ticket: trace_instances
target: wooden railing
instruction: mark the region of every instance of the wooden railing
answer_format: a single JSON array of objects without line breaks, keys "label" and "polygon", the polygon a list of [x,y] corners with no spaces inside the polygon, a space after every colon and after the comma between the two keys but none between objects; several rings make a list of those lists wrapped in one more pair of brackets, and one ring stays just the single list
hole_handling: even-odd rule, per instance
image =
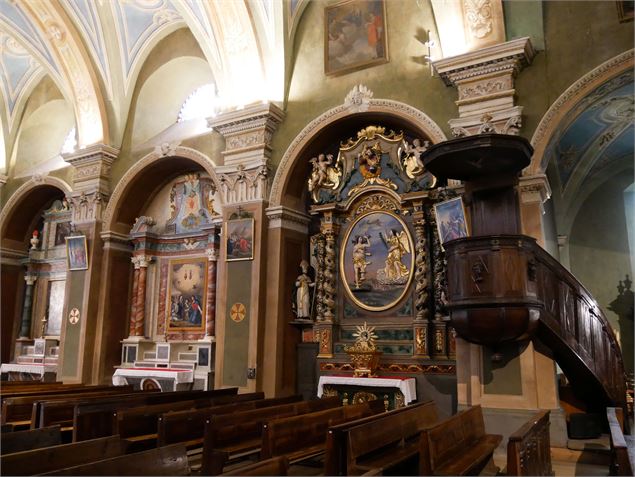
[{"label": "wooden railing", "polygon": [[579,281],[530,237],[521,235],[491,235],[454,240],[445,244],[448,267],[448,296],[452,322],[459,335],[470,341],[487,345],[535,335],[551,349],[557,362],[579,395],[584,398],[591,409],[601,413],[603,407],[614,406],[626,409],[626,380],[620,348],[610,324],[593,297]]},{"label": "wooden railing", "polygon": [[554,475],[551,463],[549,428],[549,417],[550,411],[541,411],[514,433],[509,438],[507,449],[507,470],[506,475],[511,476],[550,476]]},{"label": "wooden railing", "polygon": [[609,428],[609,433],[611,449],[611,454],[610,475],[627,476],[632,476],[634,471],[628,452],[628,446],[623,433],[623,428],[624,418],[621,408],[608,407],[606,411]]}]

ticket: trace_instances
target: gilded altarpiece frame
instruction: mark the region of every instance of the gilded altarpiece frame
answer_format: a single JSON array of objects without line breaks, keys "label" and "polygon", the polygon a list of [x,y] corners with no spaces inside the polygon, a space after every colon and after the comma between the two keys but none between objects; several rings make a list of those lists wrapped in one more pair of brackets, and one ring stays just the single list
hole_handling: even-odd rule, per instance
[{"label": "gilded altarpiece frame", "polygon": [[433,205],[457,195],[450,188],[438,187],[437,179],[425,170],[421,157],[429,144],[426,138],[387,130],[381,126],[371,125],[357,132],[357,136],[340,142],[336,153],[327,151],[309,159],[312,169],[307,185],[311,201],[310,213],[319,223],[320,232],[312,237],[312,261],[316,269],[316,311],[313,337],[318,344],[319,373],[354,371],[344,349],[354,342],[355,330],[367,322],[377,335],[377,347],[382,353],[378,374],[455,374],[453,335],[448,325],[445,303],[446,289],[444,254],[438,237]]}]

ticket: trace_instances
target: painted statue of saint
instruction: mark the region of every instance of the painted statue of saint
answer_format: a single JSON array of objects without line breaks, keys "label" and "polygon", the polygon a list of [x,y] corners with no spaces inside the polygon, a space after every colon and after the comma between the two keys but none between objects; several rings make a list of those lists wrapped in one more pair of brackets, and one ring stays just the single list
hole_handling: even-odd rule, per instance
[{"label": "painted statue of saint", "polygon": [[295,311],[297,319],[302,320],[311,320],[311,288],[315,286],[315,284],[309,275],[309,263],[303,259],[300,265],[302,272],[296,279],[295,284],[296,288],[295,299]]},{"label": "painted statue of saint", "polygon": [[355,287],[359,289],[366,276],[366,267],[372,263],[372,262],[366,260],[371,254],[368,250],[371,245],[369,236],[358,236],[353,242],[352,258],[354,267]]}]

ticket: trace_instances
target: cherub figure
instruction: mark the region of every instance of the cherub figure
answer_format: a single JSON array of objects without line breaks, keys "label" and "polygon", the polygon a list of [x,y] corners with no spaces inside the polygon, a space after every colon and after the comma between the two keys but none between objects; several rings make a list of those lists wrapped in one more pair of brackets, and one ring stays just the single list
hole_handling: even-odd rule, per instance
[{"label": "cherub figure", "polygon": [[420,155],[429,148],[429,141],[424,141],[422,146],[421,139],[415,138],[411,146],[407,141],[404,141],[404,151],[406,155],[403,163],[407,176],[413,179],[424,171],[424,166]]}]

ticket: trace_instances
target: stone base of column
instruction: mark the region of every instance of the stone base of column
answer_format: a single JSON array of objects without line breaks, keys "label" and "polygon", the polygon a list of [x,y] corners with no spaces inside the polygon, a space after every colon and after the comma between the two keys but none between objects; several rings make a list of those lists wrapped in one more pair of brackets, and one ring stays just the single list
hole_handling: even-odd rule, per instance
[{"label": "stone base of column", "polygon": [[153,341],[144,336],[130,336],[126,338],[121,342],[128,343],[148,342]]},{"label": "stone base of column", "polygon": [[204,336],[204,337],[196,341],[200,342],[215,342],[215,336]]}]

